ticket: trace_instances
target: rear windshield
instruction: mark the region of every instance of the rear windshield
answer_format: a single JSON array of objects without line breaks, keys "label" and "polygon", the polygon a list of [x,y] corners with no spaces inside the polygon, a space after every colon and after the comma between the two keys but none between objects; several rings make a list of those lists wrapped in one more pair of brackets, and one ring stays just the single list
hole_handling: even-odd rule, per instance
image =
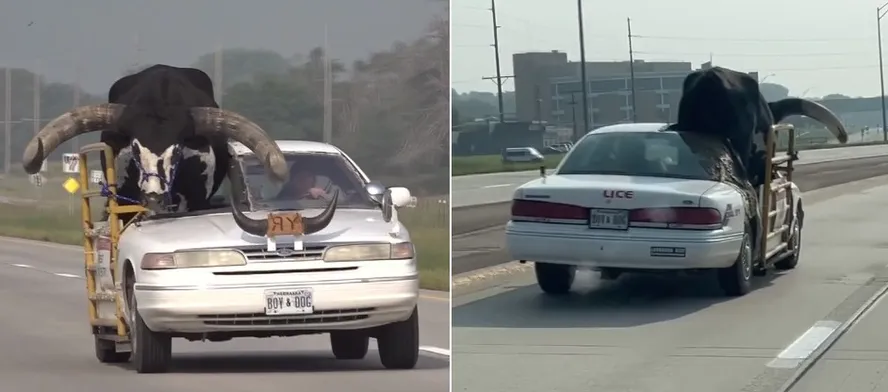
[{"label": "rear windshield", "polygon": [[621,132],[613,133],[591,134],[575,145],[558,170],[558,174],[594,174],[662,177],[694,179],[707,179],[711,177],[701,163],[701,159],[690,148],[679,134],[672,132]]}]

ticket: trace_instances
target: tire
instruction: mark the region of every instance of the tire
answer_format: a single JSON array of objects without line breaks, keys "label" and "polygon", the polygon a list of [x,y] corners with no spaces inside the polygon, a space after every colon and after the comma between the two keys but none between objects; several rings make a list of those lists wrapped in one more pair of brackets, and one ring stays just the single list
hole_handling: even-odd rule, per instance
[{"label": "tire", "polygon": [[741,244],[740,250],[737,259],[733,265],[729,267],[723,268],[717,270],[717,276],[720,286],[726,295],[732,297],[737,297],[742,296],[751,291],[751,281],[753,273],[754,256],[753,251],[751,235],[751,231],[747,225]]},{"label": "tire", "polygon": [[[168,370],[171,359],[171,343],[172,339],[169,334],[159,333],[150,330],[147,326],[139,313],[132,285],[128,283],[127,288],[130,306],[130,336],[132,348],[132,365],[137,373],[164,373]],[[128,282],[133,282],[133,277],[127,277]]]},{"label": "tire", "polygon": [[576,266],[536,262],[534,267],[537,281],[539,286],[544,293],[552,295],[563,295],[569,293],[575,278],[576,270]]},{"label": "tire", "polygon": [[406,320],[385,325],[381,327],[377,336],[377,342],[380,360],[384,367],[388,369],[413,369],[418,361],[419,353],[419,339],[418,308],[414,307],[413,311],[410,317]]},{"label": "tire", "polygon": [[106,340],[94,335],[96,357],[100,363],[124,363],[129,361],[131,357],[131,352],[116,352],[116,343],[110,340]]},{"label": "tire", "polygon": [[343,331],[339,332],[334,332],[330,333],[330,338],[332,351],[337,360],[359,360],[364,358],[368,352],[369,344],[369,336],[365,333],[354,331]]},{"label": "tire", "polygon": [[777,270],[790,270],[795,268],[798,264],[801,250],[802,228],[801,218],[802,219],[800,204],[799,209],[800,215],[794,220],[790,229],[791,236],[789,245],[792,250],[792,254],[789,256],[773,264]]},{"label": "tire", "polygon": [[600,279],[605,280],[614,280],[618,279],[621,275],[622,271],[606,268],[605,268],[600,271]]}]

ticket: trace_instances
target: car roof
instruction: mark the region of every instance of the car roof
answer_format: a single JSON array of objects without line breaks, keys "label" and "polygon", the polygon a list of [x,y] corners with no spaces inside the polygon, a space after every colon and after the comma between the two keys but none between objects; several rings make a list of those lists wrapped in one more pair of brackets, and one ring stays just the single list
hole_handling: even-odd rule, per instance
[{"label": "car roof", "polygon": [[[280,149],[285,153],[321,153],[342,155],[342,151],[330,144],[320,142],[299,140],[275,140]],[[252,153],[251,150],[241,143],[237,142],[230,142],[230,144],[234,150],[235,154],[239,156]]]},{"label": "car roof", "polygon": [[625,124],[618,124],[610,125],[595,129],[589,132],[589,134],[614,133],[637,132],[660,132],[670,125],[666,123],[627,123]]}]

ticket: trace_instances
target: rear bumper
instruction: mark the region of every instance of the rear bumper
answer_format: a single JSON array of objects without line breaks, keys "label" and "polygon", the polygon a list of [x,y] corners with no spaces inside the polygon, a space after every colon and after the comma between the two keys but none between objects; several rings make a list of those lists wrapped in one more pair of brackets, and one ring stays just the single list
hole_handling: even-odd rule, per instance
[{"label": "rear bumper", "polygon": [[555,233],[517,228],[510,222],[506,228],[506,245],[512,259],[596,268],[607,268],[668,270],[721,268],[730,266],[735,262],[740,250],[742,239],[742,233],[709,238],[681,239],[683,240],[636,236],[619,238],[586,234]]}]

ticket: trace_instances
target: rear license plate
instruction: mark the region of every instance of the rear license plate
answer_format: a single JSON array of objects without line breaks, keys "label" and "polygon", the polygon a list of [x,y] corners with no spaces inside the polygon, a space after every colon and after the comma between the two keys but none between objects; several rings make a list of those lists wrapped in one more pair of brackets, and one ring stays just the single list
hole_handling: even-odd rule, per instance
[{"label": "rear license plate", "polygon": [[590,209],[589,228],[598,229],[625,230],[628,228],[628,210],[597,209]]},{"label": "rear license plate", "polygon": [[265,310],[266,315],[290,315],[313,314],[313,289],[296,289],[294,290],[274,290],[265,292],[266,305]]}]

